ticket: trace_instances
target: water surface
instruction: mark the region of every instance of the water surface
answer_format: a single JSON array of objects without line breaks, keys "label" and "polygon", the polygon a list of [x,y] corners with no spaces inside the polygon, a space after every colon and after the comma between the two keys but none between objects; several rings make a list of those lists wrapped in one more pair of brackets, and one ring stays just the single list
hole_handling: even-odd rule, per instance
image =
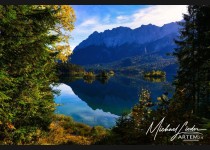
[{"label": "water surface", "polygon": [[116,119],[125,112],[130,112],[131,108],[139,101],[139,94],[142,88],[147,89],[151,91],[151,96],[153,101],[156,101],[158,96],[160,96],[163,92],[168,91],[170,96],[173,92],[173,88],[171,85],[171,81],[172,77],[167,77],[166,81],[160,82],[153,82],[139,78],[126,77],[122,76],[113,76],[108,82],[104,83],[97,80],[91,83],[87,83],[82,80],[75,80],[77,81],[63,83],[56,88],[61,90],[61,94],[59,96],[55,96],[55,102],[61,104],[61,106],[58,106],[55,113],[64,114],[72,117],[75,121],[87,124],[91,126],[95,126],[99,125],[104,127],[109,128],[113,127],[116,123]]}]

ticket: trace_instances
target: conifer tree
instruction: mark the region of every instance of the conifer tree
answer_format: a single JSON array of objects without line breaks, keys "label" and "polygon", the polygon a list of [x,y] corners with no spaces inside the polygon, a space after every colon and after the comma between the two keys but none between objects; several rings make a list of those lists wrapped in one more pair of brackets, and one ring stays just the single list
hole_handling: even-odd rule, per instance
[{"label": "conifer tree", "polygon": [[209,37],[209,31],[210,25],[208,17],[210,13],[209,6],[190,5],[188,8],[188,14],[184,14],[184,21],[180,22],[180,24],[182,27],[180,30],[180,35],[179,39],[175,41],[178,47],[175,50],[174,54],[177,58],[179,63],[179,68],[177,77],[175,82],[176,88],[175,96],[183,101],[183,106],[187,111],[197,113],[199,105],[203,102],[200,101],[209,101],[209,75],[210,77],[209,70],[209,62],[210,58],[209,49],[210,42]]},{"label": "conifer tree", "polygon": [[69,6],[57,6],[53,5],[49,6],[33,5],[23,5],[19,6],[9,5],[0,6],[0,46],[0,93],[0,140],[2,144],[25,144],[35,142],[38,129],[39,130],[47,130],[53,114],[55,107],[53,96],[54,93],[51,87],[52,84],[56,82],[55,64],[57,59],[59,58],[63,60],[69,55],[69,49],[68,44],[62,44],[65,46],[59,46],[60,41],[61,42],[65,43],[67,38],[66,36],[62,34],[61,29],[69,31],[73,30],[73,24],[75,17],[72,8]]}]

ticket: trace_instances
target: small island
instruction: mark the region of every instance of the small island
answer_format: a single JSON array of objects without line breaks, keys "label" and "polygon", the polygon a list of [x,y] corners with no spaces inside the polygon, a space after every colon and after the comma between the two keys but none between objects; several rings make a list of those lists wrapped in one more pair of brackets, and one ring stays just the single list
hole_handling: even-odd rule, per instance
[{"label": "small island", "polygon": [[58,63],[57,66],[57,74],[59,75],[59,79],[63,80],[67,80],[71,82],[79,79],[83,79],[86,83],[91,83],[96,80],[98,80],[102,82],[102,83],[106,83],[111,77],[115,75],[114,71],[112,70],[97,70],[95,71],[91,70],[87,70],[85,69],[81,66],[68,62],[66,63]]},{"label": "small island", "polygon": [[158,70],[151,70],[153,71],[145,72],[144,71],[143,76],[145,80],[152,82],[156,82],[157,83],[166,81],[166,72]]},{"label": "small island", "polygon": [[106,83],[110,78],[110,77],[114,76],[114,71],[107,71],[104,70],[100,71],[100,72],[96,74],[93,72],[85,72],[84,77],[83,75],[83,79],[88,83],[92,83],[94,80],[98,80],[102,82],[102,83]]},{"label": "small island", "polygon": [[112,76],[114,75],[114,71],[103,71],[105,70],[101,71],[98,75],[97,73],[96,78],[103,79],[108,79]]},{"label": "small island", "polygon": [[166,72],[158,70],[151,70],[153,71],[147,72],[144,73],[144,77],[149,77],[158,78],[162,78],[166,76]]}]

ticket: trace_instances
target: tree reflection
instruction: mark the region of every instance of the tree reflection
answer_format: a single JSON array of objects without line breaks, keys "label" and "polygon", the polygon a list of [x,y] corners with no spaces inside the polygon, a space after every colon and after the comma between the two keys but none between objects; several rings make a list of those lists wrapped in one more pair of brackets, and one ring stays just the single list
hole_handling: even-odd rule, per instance
[{"label": "tree reflection", "polygon": [[166,78],[164,77],[144,77],[145,80],[152,82],[157,82],[155,83],[164,82],[166,81]]}]

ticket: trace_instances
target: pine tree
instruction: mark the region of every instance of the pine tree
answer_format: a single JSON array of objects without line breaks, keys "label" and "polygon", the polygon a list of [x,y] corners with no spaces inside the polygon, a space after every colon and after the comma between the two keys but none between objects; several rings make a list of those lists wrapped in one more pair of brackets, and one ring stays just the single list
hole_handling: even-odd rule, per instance
[{"label": "pine tree", "polygon": [[209,39],[209,28],[210,26],[208,17],[210,13],[209,6],[205,6],[189,5],[188,8],[188,14],[184,14],[184,21],[179,23],[182,27],[180,30],[180,35],[179,40],[175,41],[178,46],[175,50],[174,54],[177,58],[179,63],[179,68],[176,83],[175,81],[176,88],[175,97],[182,99],[183,103],[183,107],[186,111],[193,112],[197,113],[200,102],[205,99],[209,99],[209,92],[208,87],[209,79],[206,79],[210,76],[209,71],[209,58],[210,60],[209,47],[210,44]]},{"label": "pine tree", "polygon": [[[68,11],[63,12],[62,6],[47,6],[31,5],[23,6],[6,5],[4,6],[0,6],[0,51],[0,103],[1,101],[0,110],[0,141],[4,144],[23,144],[35,142],[37,130],[47,130],[52,118],[55,107],[53,96],[54,93],[50,85],[57,81],[55,69],[56,60],[63,54],[61,49],[57,49],[63,36],[59,30],[60,26],[67,30],[73,29],[67,27],[73,24],[70,21],[70,24],[64,24],[66,20],[62,20],[61,16]],[[65,58],[67,54],[61,58],[61,59]]]},{"label": "pine tree", "polygon": [[209,109],[210,99],[210,52],[210,19],[209,21],[210,13],[210,6],[199,6],[198,9],[196,16],[197,20],[196,22],[197,26],[197,30],[198,36],[197,35],[198,41],[198,50],[196,54],[197,60],[196,82],[197,83],[196,87],[197,93],[196,98],[197,106],[198,104],[200,110],[198,110],[198,112],[210,118],[210,115],[206,115],[205,111]]}]

